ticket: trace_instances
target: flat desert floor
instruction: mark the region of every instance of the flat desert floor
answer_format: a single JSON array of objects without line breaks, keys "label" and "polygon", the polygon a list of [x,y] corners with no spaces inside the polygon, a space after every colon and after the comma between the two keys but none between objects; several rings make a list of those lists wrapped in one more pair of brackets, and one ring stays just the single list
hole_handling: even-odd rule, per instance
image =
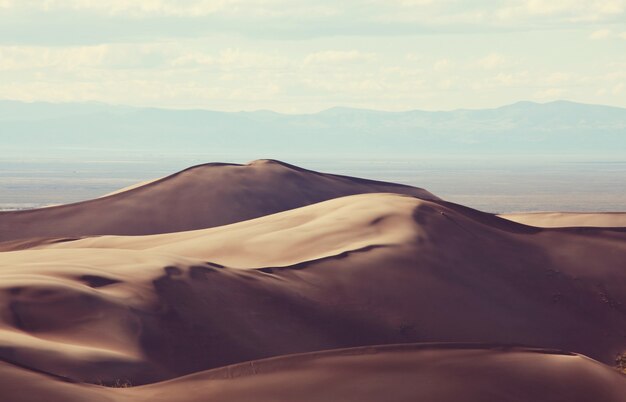
[{"label": "flat desert floor", "polygon": [[449,202],[421,188],[306,170],[274,160],[260,160],[244,165],[214,163],[196,166],[169,176],[84,202],[29,210],[0,212],[0,400],[10,402],[147,401],[386,401],[471,402],[626,401],[626,282],[626,213],[529,213],[498,216]]}]

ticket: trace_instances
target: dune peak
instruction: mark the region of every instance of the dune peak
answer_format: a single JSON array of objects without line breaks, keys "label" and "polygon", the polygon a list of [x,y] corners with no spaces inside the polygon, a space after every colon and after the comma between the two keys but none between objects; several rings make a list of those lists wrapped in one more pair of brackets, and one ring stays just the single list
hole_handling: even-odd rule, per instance
[{"label": "dune peak", "polygon": [[[532,216],[545,224],[532,226],[442,200],[425,190],[415,187],[311,171],[267,158],[244,164],[203,164],[104,198],[38,210],[0,213],[0,388],[6,400],[68,402],[108,400],[112,402],[171,400],[198,402],[207,400],[324,401],[346,394],[346,401],[418,400],[483,402],[486,395],[507,395],[512,402],[557,400],[623,402],[626,378],[609,366],[626,352],[626,271],[626,230],[612,227],[548,227],[547,222],[579,221],[579,216]],[[588,225],[604,221],[586,214]]]}]

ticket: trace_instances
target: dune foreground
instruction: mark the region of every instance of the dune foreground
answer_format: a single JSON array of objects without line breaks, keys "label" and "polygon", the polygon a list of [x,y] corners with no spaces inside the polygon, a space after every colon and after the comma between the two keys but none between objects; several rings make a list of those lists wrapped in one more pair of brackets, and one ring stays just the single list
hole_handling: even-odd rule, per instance
[{"label": "dune foreground", "polygon": [[47,375],[0,363],[0,385],[13,402],[44,400],[51,402],[151,402],[258,401],[262,402],[285,401],[344,401],[348,402],[409,401],[445,402],[450,401],[482,402],[486,401],[527,402],[561,401],[576,402],[600,401],[607,402],[622,402],[626,393],[626,382],[623,375],[601,364],[579,355],[555,351],[514,348],[480,348],[470,345],[413,345],[377,346],[287,356],[245,363],[197,373],[170,381],[143,386],[124,388],[108,388],[70,382]]},{"label": "dune foreground", "polygon": [[71,205],[0,214],[0,400],[15,401],[356,401],[626,401],[626,377],[613,367],[626,348],[626,229],[603,216],[603,227],[533,227],[448,202],[418,188],[312,172],[275,161],[260,161],[245,165],[207,164],[110,196]]}]

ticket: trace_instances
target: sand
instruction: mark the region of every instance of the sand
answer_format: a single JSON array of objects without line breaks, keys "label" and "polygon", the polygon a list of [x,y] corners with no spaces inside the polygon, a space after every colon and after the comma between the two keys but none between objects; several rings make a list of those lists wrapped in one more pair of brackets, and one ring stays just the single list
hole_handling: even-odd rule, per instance
[{"label": "sand", "polygon": [[595,213],[557,212],[537,212],[533,213],[505,214],[499,216],[520,223],[541,227],[626,227],[626,213],[615,212]]},{"label": "sand", "polygon": [[[116,195],[78,204],[19,213],[0,214],[0,228],[19,223],[15,231],[2,231],[0,260],[0,388],[9,401],[205,401],[377,400],[482,401],[624,400],[626,378],[610,366],[626,349],[626,230],[618,227],[576,227],[546,228],[525,225],[441,200],[422,189],[310,172],[271,160],[244,165],[205,165]],[[182,204],[193,199],[180,185],[192,185],[197,175],[226,179],[204,207],[199,198],[187,208]],[[168,230],[171,203],[155,203],[170,198],[178,214],[199,215],[183,225],[195,230]],[[131,216],[143,208],[153,212],[160,208],[155,228],[142,228],[143,216]],[[113,225],[103,210],[117,211],[127,225]],[[311,186],[296,191],[283,183],[286,176]],[[215,207],[210,203],[228,193],[233,197]],[[86,234],[95,228],[111,230],[95,237]],[[348,351],[320,352],[357,347]]]},{"label": "sand", "polygon": [[0,242],[37,237],[66,237],[111,234],[134,235],[176,232],[218,226],[250,219],[307,205],[343,196],[365,193],[391,192],[412,195],[427,199],[438,198],[425,190],[408,186],[313,172],[274,160],[258,160],[245,165],[214,163],[196,166],[156,181],[105,197],[73,204],[30,210],[0,212]]},{"label": "sand", "polygon": [[[0,389],[15,402],[47,401],[52,402],[190,402],[223,401],[235,402],[252,401],[264,402],[287,401],[321,402],[338,400],[347,402],[412,401],[447,402],[465,401],[470,402],[551,402],[556,401],[579,402],[599,401],[608,402],[622,402],[626,393],[626,381],[623,375],[610,368],[579,355],[554,351],[516,348],[479,347],[475,345],[432,345],[417,344],[386,347],[370,347],[295,355],[245,363],[197,373],[170,381],[129,388],[110,388],[67,382],[59,378],[0,363]],[[129,385],[121,380],[120,385]]]}]

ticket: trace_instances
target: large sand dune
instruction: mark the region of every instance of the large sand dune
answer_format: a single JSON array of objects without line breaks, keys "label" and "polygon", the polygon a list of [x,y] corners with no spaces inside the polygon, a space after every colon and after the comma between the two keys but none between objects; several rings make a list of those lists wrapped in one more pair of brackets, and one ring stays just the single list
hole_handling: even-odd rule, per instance
[{"label": "large sand dune", "polygon": [[135,235],[173,232],[213,227],[254,218],[343,196],[364,193],[391,192],[412,195],[426,199],[438,198],[425,190],[408,186],[315,172],[272,160],[259,160],[246,165],[214,163],[197,166],[153,182],[102,198],[78,203],[32,210],[0,212],[0,242],[10,240],[38,237],[69,237],[106,234]]},{"label": "large sand dune", "polygon": [[[384,193],[343,196],[334,186],[351,184],[394,191],[394,186],[320,174],[331,188],[318,204],[305,196],[287,208],[282,195],[278,197],[281,212],[264,216],[260,208],[244,221],[241,202],[219,203],[218,211],[235,210],[229,217],[239,222],[217,227],[159,234],[126,236],[113,235],[66,239],[85,235],[65,232],[58,240],[44,232],[8,234],[0,256],[0,362],[0,382],[11,401],[57,401],[171,401],[225,400],[230,401],[332,400],[386,400],[379,395],[395,395],[391,400],[468,401],[585,401],[597,394],[604,401],[622,401],[626,379],[609,367],[576,355],[520,349],[493,350],[493,345],[523,345],[576,352],[610,365],[626,348],[626,230],[619,228],[541,228],[525,225],[438,199],[417,188],[397,187],[408,195]],[[391,345],[410,342],[468,342],[491,346],[436,347],[432,346],[383,347],[365,351],[280,358],[285,355],[371,345]],[[95,227],[109,220],[92,201],[69,206]],[[148,199],[133,196],[141,187],[127,192],[129,205],[140,206],[142,202],[170,217],[169,204],[152,205]],[[313,181],[318,174],[272,162],[261,164],[260,172],[288,169]],[[283,176],[271,173],[262,190],[281,194]],[[6,227],[28,213],[0,215],[0,224]],[[213,166],[206,169],[239,169],[245,177],[254,166]],[[93,384],[141,386],[126,390],[104,388]],[[130,225],[140,231],[142,222],[129,217]],[[234,373],[243,375],[233,380],[219,379]],[[29,212],[43,216],[55,208]],[[21,395],[20,390],[32,384],[38,385]]]},{"label": "large sand dune", "polygon": [[[59,402],[204,402],[208,401],[257,402],[294,401],[313,402],[339,401],[350,402],[410,402],[417,401],[440,402],[552,402],[556,401],[579,402],[623,402],[626,391],[626,380],[623,375],[599,363],[578,355],[554,351],[513,348],[491,348],[478,345],[417,345],[370,347],[289,356],[250,362],[198,373],[170,381],[137,387],[116,389],[68,382],[63,379],[0,363],[0,389],[11,402],[29,402],[38,401]],[[129,385],[123,379],[119,385]]]},{"label": "large sand dune", "polygon": [[137,237],[108,236],[39,246],[33,249],[3,253],[0,265],[5,310],[2,336],[7,346],[4,355],[23,365],[89,382],[112,382],[111,373],[140,384],[238,362],[285,354],[371,344],[432,341],[510,343],[573,350],[608,363],[626,349],[626,273],[622,267],[626,256],[626,233],[613,230],[534,229],[452,204],[390,194],[374,194],[347,197],[227,226],[193,232]]}]

